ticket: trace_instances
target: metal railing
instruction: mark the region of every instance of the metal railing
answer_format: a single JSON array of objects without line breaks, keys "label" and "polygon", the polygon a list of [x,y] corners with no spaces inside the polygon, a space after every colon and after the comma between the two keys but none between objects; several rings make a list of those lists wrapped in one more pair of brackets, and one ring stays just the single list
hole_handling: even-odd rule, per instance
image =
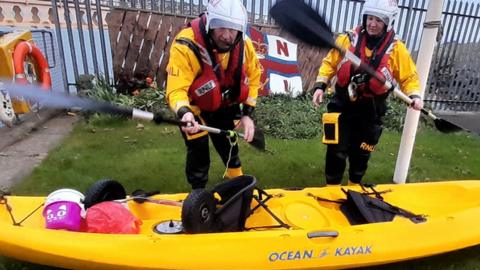
[{"label": "metal railing", "polygon": [[[92,74],[104,77],[113,83],[111,43],[117,37],[109,37],[106,25],[112,7],[122,7],[131,9],[164,14],[181,14],[188,17],[193,17],[204,11],[208,0],[54,0],[50,1],[46,0],[4,0],[0,14],[0,25],[35,25],[39,27],[54,28],[64,74],[65,84],[69,90],[75,85],[78,77],[84,74]],[[480,57],[475,57],[479,53],[480,4],[462,0],[445,0],[442,20],[443,34],[436,48],[425,99],[433,105],[435,109],[479,110]],[[433,0],[399,0],[399,13],[394,26],[399,36],[404,40],[407,47],[415,58],[419,45],[428,2]],[[342,32],[359,24],[363,4],[363,0],[304,0],[323,16],[335,32]],[[249,21],[257,25],[274,24],[274,20],[269,16],[268,11],[277,0],[242,0],[248,11]]]}]

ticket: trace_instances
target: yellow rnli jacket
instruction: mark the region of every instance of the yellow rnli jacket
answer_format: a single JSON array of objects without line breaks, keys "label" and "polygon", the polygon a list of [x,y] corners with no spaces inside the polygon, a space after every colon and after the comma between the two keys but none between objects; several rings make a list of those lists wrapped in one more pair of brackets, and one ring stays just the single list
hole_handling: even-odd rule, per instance
[{"label": "yellow rnli jacket", "polygon": [[[201,64],[193,52],[187,46],[174,41],[180,38],[185,38],[190,40],[195,43],[193,30],[189,27],[180,31],[175,38],[170,49],[170,55],[167,67],[167,74],[166,95],[167,101],[172,110],[176,113],[178,109],[184,106],[188,107],[197,114],[199,113],[198,107],[190,104],[190,99],[188,94],[190,86],[195,79],[202,71]],[[246,37],[244,41],[245,46],[244,53],[244,65],[249,84],[249,91],[247,100],[244,103],[255,108],[258,95],[261,85],[260,81],[261,73],[261,67],[250,38]],[[229,52],[220,54],[222,68],[226,70],[229,58]]]},{"label": "yellow rnli jacket", "polygon": [[[415,64],[408,51],[404,43],[400,40],[396,40],[392,51],[389,57],[388,63],[392,71],[392,74],[399,86],[402,92],[403,92],[407,95],[420,95],[420,83]],[[323,60],[319,70],[316,82],[322,82],[328,84],[337,71],[338,64],[342,61],[342,57],[338,51],[332,48]],[[340,34],[336,40],[336,44],[341,48],[345,50],[349,50],[351,43],[348,34]],[[371,56],[373,52],[369,49],[367,47],[365,52],[367,57]]]}]

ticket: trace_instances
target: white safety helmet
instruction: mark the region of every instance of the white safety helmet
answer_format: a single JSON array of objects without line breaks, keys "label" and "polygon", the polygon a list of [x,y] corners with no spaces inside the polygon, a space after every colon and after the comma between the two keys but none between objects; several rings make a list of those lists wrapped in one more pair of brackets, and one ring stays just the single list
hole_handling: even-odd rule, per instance
[{"label": "white safety helmet", "polygon": [[379,18],[384,22],[387,27],[386,31],[390,31],[393,27],[394,21],[397,15],[398,11],[398,6],[396,0],[366,0],[363,7],[362,13],[362,17],[364,28],[366,25],[366,15],[370,15],[375,16]]},{"label": "white safety helmet", "polygon": [[244,38],[247,30],[247,12],[245,8],[240,0],[210,0],[207,6],[206,17],[206,29],[207,33],[210,29],[220,28],[224,28],[233,29],[242,32]]}]

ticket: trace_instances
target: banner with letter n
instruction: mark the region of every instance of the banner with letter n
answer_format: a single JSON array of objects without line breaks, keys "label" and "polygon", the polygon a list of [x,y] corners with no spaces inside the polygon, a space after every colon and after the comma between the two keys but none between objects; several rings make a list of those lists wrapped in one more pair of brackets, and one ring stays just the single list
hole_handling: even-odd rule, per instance
[{"label": "banner with letter n", "polygon": [[264,85],[259,94],[259,95],[264,96],[271,94],[286,94],[295,97],[303,92],[301,74],[298,69],[297,56],[297,44],[289,41],[284,38],[275,35],[265,34],[250,25],[247,33],[252,41],[262,68],[261,83]]}]

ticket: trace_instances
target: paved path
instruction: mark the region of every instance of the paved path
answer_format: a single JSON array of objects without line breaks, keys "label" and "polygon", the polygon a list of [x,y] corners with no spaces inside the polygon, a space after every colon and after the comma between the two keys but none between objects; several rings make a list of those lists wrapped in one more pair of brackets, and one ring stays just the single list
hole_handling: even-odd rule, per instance
[{"label": "paved path", "polygon": [[454,124],[459,126],[472,132],[480,135],[480,112],[453,112],[449,113],[439,113],[438,116],[445,120],[449,121]]},{"label": "paved path", "polygon": [[33,114],[22,123],[14,128],[0,128],[0,188],[7,189],[19,182],[23,178],[31,173],[34,168],[47,156],[48,152],[60,143],[66,135],[68,135],[72,129],[73,123],[77,121],[78,117],[74,116],[70,116],[58,111],[46,110],[37,114]]}]

